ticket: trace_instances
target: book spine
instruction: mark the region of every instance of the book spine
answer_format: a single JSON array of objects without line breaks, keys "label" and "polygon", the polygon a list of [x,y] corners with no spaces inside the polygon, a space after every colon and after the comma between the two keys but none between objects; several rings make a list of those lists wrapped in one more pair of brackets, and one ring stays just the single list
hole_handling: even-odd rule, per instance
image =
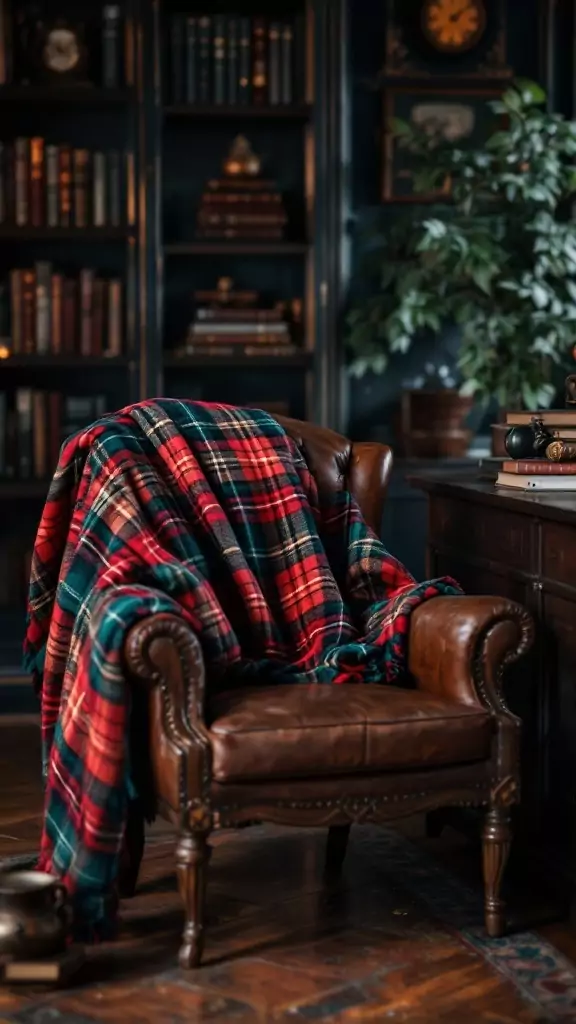
[{"label": "book spine", "polygon": [[50,314],[51,282],[51,264],[43,261],[36,263],[35,269],[36,291],[36,306],[35,310],[36,324],[36,353],[40,355],[48,354],[50,350],[50,340],[51,318]]},{"label": "book spine", "polygon": [[62,327],[62,350],[64,354],[75,354],[76,350],[77,332],[77,324],[78,320],[77,315],[77,282],[72,279],[65,279],[63,285],[63,304]]},{"label": "book spine", "polygon": [[28,193],[29,171],[29,142],[27,138],[20,137],[15,140],[14,147],[15,171],[15,220],[17,226],[27,226],[29,222],[29,198]]},{"label": "book spine", "polygon": [[0,281],[0,344],[9,349],[11,348],[10,327],[10,307],[9,286],[7,281]]},{"label": "book spine", "polygon": [[251,39],[251,27],[249,18],[241,18],[239,21],[239,64],[238,97],[241,104],[249,104],[251,95],[251,51],[250,47]]},{"label": "book spine", "polygon": [[186,102],[194,105],[197,101],[197,19],[194,17],[187,17],[186,22]]},{"label": "book spine", "polygon": [[94,274],[92,269],[83,269],[80,273],[80,309],[81,313],[80,324],[80,355],[88,357],[92,354],[92,335],[93,325],[92,321],[93,313],[93,294]]},{"label": "book spine", "polygon": [[32,440],[32,390],[28,388],[21,388],[16,391],[15,402],[17,422],[18,464],[18,474],[21,479],[29,479],[32,474],[33,459],[32,454],[33,449]]},{"label": "book spine", "polygon": [[171,88],[172,102],[175,104],[181,104],[184,99],[183,79],[184,61],[184,17],[179,14],[172,16],[170,29],[171,45]]},{"label": "book spine", "polygon": [[278,105],[281,101],[281,82],[280,59],[280,25],[276,22],[272,22],[269,27],[268,64],[269,98],[270,105]]},{"label": "book spine", "polygon": [[106,223],[106,161],[105,154],[101,152],[95,152],[93,155],[93,222],[95,227],[104,227]]},{"label": "book spine", "polygon": [[293,89],[294,67],[294,57],[293,53],[294,39],[294,34],[292,26],[288,23],[282,25],[281,38],[280,71],[280,102],[283,104],[291,104],[294,100]]},{"label": "book spine", "polygon": [[72,152],[69,146],[61,146],[58,151],[59,155],[59,192],[60,226],[69,228],[72,224]]},{"label": "book spine", "polygon": [[200,103],[205,104],[210,103],[210,68],[211,20],[209,17],[203,16],[198,19],[198,99]]},{"label": "book spine", "polygon": [[12,353],[16,355],[21,354],[23,350],[22,339],[22,270],[15,269],[10,272],[10,312],[11,334],[11,343]]},{"label": "book spine", "polygon": [[74,223],[76,227],[81,228],[87,227],[88,221],[88,170],[89,154],[86,149],[77,149],[73,151],[73,176],[74,198]]},{"label": "book spine", "polygon": [[112,227],[120,227],[122,218],[121,207],[122,207],[121,196],[122,187],[120,155],[118,151],[113,151],[108,154],[108,206],[109,222]]},{"label": "book spine", "polygon": [[254,228],[229,228],[221,227],[219,228],[207,228],[199,229],[197,233],[199,237],[208,239],[251,240],[257,241],[282,240],[284,232],[282,228],[263,228],[258,229]]},{"label": "book spine", "polygon": [[44,139],[37,137],[30,139],[30,221],[32,226],[41,227],[44,223]]},{"label": "book spine", "polygon": [[33,270],[24,270],[22,273],[22,352],[27,355],[34,354],[36,349],[35,338],[35,274]]},{"label": "book spine", "polygon": [[544,460],[519,460],[517,461],[504,461],[501,468],[502,472],[509,473],[513,473],[517,475],[529,475],[533,476],[544,475],[558,476],[563,475],[576,475],[576,462],[567,462],[561,463]]},{"label": "book spine", "polygon": [[46,396],[45,392],[35,390],[32,395],[32,430],[33,452],[33,474],[36,479],[42,480],[48,475],[47,417]]},{"label": "book spine", "polygon": [[62,275],[58,274],[53,274],[51,280],[51,353],[59,356],[62,352],[62,323],[63,281]]},{"label": "book spine", "polygon": [[238,62],[238,20],[233,17],[229,17],[227,23],[227,43],[226,47],[227,57],[227,102],[231,105],[236,105],[238,101],[239,71]]},{"label": "book spine", "polygon": [[288,102],[305,102],[307,99],[306,50],[306,21],[305,16],[299,15],[295,20],[294,26],[292,31],[293,41],[291,90],[292,99]]},{"label": "book spine", "polygon": [[252,34],[252,102],[259,105],[266,103],[267,98],[267,33],[265,20],[261,18],[253,19]]},{"label": "book spine", "polygon": [[120,7],[116,5],[106,5],[103,9],[102,40],[102,75],[103,87],[113,89],[118,88],[120,84]]},{"label": "book spine", "polygon": [[217,347],[221,345],[232,345],[235,347],[248,344],[253,345],[260,345],[264,348],[270,345],[281,346],[292,343],[288,334],[286,338],[280,337],[275,333],[262,333],[258,331],[237,334],[232,331],[230,333],[206,334],[197,334],[193,332],[188,336],[193,344],[210,345]]},{"label": "book spine", "polygon": [[62,395],[57,392],[50,392],[48,398],[48,455],[50,470],[55,470],[58,464],[61,444],[62,400]]},{"label": "book spine", "polygon": [[58,146],[50,145],[46,147],[46,219],[48,227],[57,227],[59,223],[58,184],[59,177]]},{"label": "book spine", "polygon": [[101,356],[103,352],[104,340],[105,295],[105,282],[101,279],[95,278],[93,282],[92,332],[91,345],[91,353],[95,356]]},{"label": "book spine", "polygon": [[107,347],[106,354],[109,356],[120,356],[122,351],[122,286],[120,280],[114,279],[109,281],[108,286],[108,316]]},{"label": "book spine", "polygon": [[226,58],[225,41],[225,33],[226,31],[225,20],[221,15],[214,18],[213,52],[214,56],[213,68],[214,76],[214,103],[218,105],[224,104],[226,96],[225,81]]}]

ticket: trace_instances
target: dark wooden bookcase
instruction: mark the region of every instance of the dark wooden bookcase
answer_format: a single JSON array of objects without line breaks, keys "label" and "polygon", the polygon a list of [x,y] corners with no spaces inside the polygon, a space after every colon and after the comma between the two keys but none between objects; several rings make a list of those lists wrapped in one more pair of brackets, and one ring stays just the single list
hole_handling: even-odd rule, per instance
[{"label": "dark wooden bookcase", "polygon": [[[122,73],[117,88],[103,88],[98,80],[89,85],[22,84],[18,74],[6,74],[0,88],[0,143],[39,136],[48,144],[130,152],[122,187],[122,225],[74,227],[16,226],[12,217],[0,219],[0,285],[9,281],[11,270],[47,261],[64,274],[77,274],[84,267],[121,279],[123,291],[122,350],[117,356],[18,352],[0,360],[0,393],[13,397],[18,389],[55,390],[71,397],[105,396],[106,407],[113,409],[148,396],[161,395],[250,404],[283,402],[290,414],[341,428],[339,329],[341,295],[346,276],[343,231],[346,215],[346,33],[344,0],[211,0],[122,0]],[[170,18],[175,14],[294,20],[300,26],[292,102],[282,104],[176,103],[170,89]],[[231,277],[237,287],[256,289],[268,300],[303,299],[303,341],[300,351],[286,356],[261,355],[249,357],[178,356],[194,308],[193,291],[213,288],[221,275]],[[195,234],[197,207],[208,178],[218,177],[233,138],[245,134],[263,160],[263,173],[277,181],[290,218],[284,240],[204,240]],[[47,488],[47,479],[0,476],[0,587],[0,682],[16,678],[24,626],[26,563]],[[55,0],[38,0],[37,10],[97,25],[105,4],[92,0],[80,12]],[[13,34],[6,29],[27,0],[0,0],[0,83],[4,61],[12,59]]]}]

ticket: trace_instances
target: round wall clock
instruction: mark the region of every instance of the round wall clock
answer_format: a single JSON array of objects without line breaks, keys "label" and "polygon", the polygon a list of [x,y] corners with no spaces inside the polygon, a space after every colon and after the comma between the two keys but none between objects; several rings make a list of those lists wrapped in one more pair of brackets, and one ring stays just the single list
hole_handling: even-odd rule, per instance
[{"label": "round wall clock", "polygon": [[42,52],[42,60],[44,65],[48,70],[58,74],[68,74],[76,69],[81,61],[82,51],[80,42],[75,32],[67,27],[55,27],[47,32]]},{"label": "round wall clock", "polygon": [[454,54],[468,51],[479,42],[486,28],[486,12],[483,0],[424,0],[421,18],[423,31],[426,38],[433,47],[441,52]]}]

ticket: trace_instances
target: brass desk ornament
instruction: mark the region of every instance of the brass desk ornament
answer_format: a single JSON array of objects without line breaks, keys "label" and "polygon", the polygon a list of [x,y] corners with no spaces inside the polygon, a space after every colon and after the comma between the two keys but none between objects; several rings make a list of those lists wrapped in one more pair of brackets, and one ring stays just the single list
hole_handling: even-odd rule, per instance
[{"label": "brass desk ornament", "polygon": [[560,440],[555,440],[546,447],[546,455],[548,459],[554,462],[563,462],[576,460],[576,444]]}]

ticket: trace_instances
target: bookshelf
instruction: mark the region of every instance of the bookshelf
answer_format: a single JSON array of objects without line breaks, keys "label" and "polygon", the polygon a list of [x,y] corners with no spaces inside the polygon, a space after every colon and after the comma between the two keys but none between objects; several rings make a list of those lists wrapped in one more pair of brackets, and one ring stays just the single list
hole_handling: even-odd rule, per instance
[{"label": "bookshelf", "polygon": [[[24,626],[27,562],[52,469],[58,413],[59,434],[90,421],[96,413],[156,394],[262,405],[329,425],[341,427],[338,334],[344,267],[346,133],[342,98],[345,87],[345,0],[215,0],[210,4],[186,0],[125,0],[119,5],[90,0],[79,10],[63,0],[43,0],[46,23],[58,16],[83,29],[88,48],[88,81],[77,84],[37,81],[18,66],[23,57],[10,21],[28,0],[0,0],[0,492],[2,528],[0,539],[0,593],[0,673],[15,674]],[[234,138],[244,135],[262,161],[262,173],[281,197],[287,221],[281,237],[201,237],[197,215],[209,180],[217,179]],[[197,304],[194,293],[211,290],[225,277],[243,292],[257,292],[259,305],[300,303],[301,318],[286,348],[236,347],[224,355],[188,351],[185,343]],[[196,98],[189,102],[188,51],[183,51],[181,93],[174,89],[174,18],[209,33],[205,69],[195,68]],[[46,418],[47,452],[34,442],[35,432],[19,437],[9,466],[5,409],[18,415],[23,393],[46,393],[31,406]],[[232,45],[226,33],[241,25],[249,26],[248,62],[249,94],[242,98],[233,89]],[[32,313],[20,310],[20,336],[14,344],[15,271],[33,272]],[[67,281],[77,306],[59,335],[51,319],[61,282],[54,290],[53,275]],[[110,282],[119,282],[122,304],[113,345],[108,344],[109,322],[98,309],[94,288],[110,308]],[[251,92],[255,69],[254,27],[258,22],[264,33],[264,84],[257,96]],[[270,31],[285,29],[287,47],[274,74],[281,77],[270,87]],[[120,154],[120,214],[110,215],[111,185],[107,154]],[[111,76],[102,23],[104,8],[115,13],[115,73]],[[78,199],[74,176],[74,150],[86,151],[85,200]],[[72,161],[68,215],[61,222],[62,159]],[[38,324],[38,274],[49,292],[50,326]],[[95,166],[103,167],[104,153],[106,197],[96,218]],[[215,32],[225,26],[223,80],[215,68]],[[26,140],[29,162],[25,173],[13,163],[16,140]],[[32,185],[32,147],[42,154],[41,186]],[[15,182],[25,177],[28,209],[18,208]],[[60,177],[48,180],[48,151]],[[90,329],[84,319],[83,295],[92,318]],[[28,449],[23,473],[19,445]],[[202,97],[197,82],[205,75]]]}]

